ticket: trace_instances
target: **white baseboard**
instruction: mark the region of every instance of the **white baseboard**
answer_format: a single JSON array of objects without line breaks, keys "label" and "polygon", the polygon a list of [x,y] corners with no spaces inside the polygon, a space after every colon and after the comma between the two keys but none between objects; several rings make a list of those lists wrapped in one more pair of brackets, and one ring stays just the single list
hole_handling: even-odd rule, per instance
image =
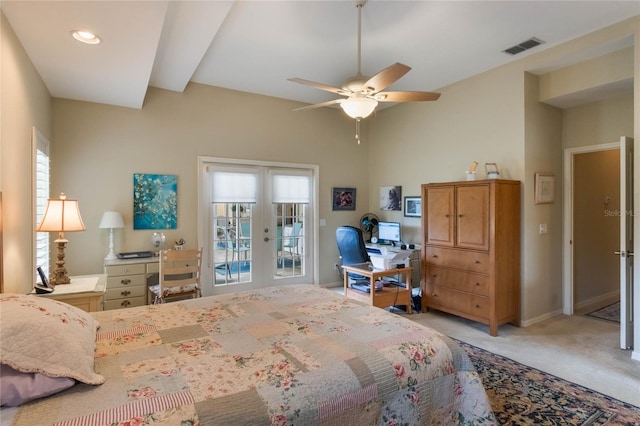
[{"label": "white baseboard", "polygon": [[579,310],[590,310],[598,308],[615,302],[620,300],[620,293],[619,289],[587,300],[575,304],[574,311]]},{"label": "white baseboard", "polygon": [[525,321],[521,321],[521,326],[523,327],[527,327],[546,320],[560,315],[563,315],[562,309],[557,309],[559,310],[552,311],[531,319]]}]

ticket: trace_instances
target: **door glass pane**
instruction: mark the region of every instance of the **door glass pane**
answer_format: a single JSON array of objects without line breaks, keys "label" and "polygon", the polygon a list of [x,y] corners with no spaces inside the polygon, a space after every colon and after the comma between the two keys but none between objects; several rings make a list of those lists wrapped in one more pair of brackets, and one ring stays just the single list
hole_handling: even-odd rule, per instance
[{"label": "door glass pane", "polygon": [[211,228],[213,232],[211,240],[213,244],[212,251],[214,259],[215,285],[224,285],[250,282],[252,278],[252,265],[253,261],[251,240],[252,212],[253,203],[212,203],[212,221]]},{"label": "door glass pane", "polygon": [[276,230],[276,234],[274,251],[276,254],[274,268],[274,279],[299,276],[305,275],[305,246],[304,241],[306,204],[290,203],[274,203],[273,208],[274,226]]}]

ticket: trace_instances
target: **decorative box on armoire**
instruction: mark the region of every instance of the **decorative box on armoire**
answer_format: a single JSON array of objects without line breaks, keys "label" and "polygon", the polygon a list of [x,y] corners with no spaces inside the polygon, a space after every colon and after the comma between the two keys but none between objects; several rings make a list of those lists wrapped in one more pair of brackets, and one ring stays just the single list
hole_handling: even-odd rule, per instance
[{"label": "decorative box on armoire", "polygon": [[521,224],[520,199],[521,185],[519,181],[490,179],[486,180],[423,184],[422,189],[423,216],[422,221],[423,238],[422,311],[432,308],[489,325],[490,334],[496,337],[499,325],[509,323],[520,326],[520,228]]}]

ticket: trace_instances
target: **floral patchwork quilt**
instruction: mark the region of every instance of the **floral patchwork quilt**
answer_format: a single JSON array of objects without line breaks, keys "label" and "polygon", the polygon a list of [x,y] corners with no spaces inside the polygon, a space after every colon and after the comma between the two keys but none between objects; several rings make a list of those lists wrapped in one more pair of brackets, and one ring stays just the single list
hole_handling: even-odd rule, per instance
[{"label": "floral patchwork quilt", "polygon": [[484,425],[492,425],[496,422],[481,382],[466,354],[456,343],[439,333],[400,316],[347,298],[329,290],[310,285],[296,285],[269,288],[158,305],[92,313],[100,324],[96,339],[95,370],[107,380],[101,385],[78,384],[58,394],[22,406],[13,420],[19,425],[224,425]]}]

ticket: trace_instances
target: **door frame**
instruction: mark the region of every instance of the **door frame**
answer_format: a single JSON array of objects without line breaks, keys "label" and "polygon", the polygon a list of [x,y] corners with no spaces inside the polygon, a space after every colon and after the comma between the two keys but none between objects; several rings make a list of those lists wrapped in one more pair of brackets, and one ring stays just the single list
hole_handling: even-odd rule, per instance
[{"label": "door frame", "polygon": [[[207,187],[208,174],[206,168],[209,163],[218,163],[236,166],[254,166],[280,168],[299,168],[312,170],[313,176],[312,194],[313,204],[310,210],[311,216],[309,219],[312,231],[308,241],[311,246],[313,251],[311,260],[313,269],[311,278],[314,285],[319,283],[319,231],[319,203],[318,199],[319,189],[319,166],[314,164],[281,162],[239,159],[205,156],[197,156],[197,198],[198,202],[197,209],[197,231],[198,245],[203,246],[207,241],[208,215],[202,213],[208,209],[207,201],[210,196],[202,193],[203,189]],[[203,259],[202,278],[201,282],[206,283],[206,271],[212,271],[211,259]],[[212,289],[202,287],[206,294]]]},{"label": "door frame", "polygon": [[573,198],[574,186],[573,182],[574,164],[574,156],[578,154],[616,149],[620,149],[620,141],[609,143],[570,148],[564,148],[563,183],[563,286],[563,314],[568,315],[573,315],[574,311],[574,303],[573,250]]}]

